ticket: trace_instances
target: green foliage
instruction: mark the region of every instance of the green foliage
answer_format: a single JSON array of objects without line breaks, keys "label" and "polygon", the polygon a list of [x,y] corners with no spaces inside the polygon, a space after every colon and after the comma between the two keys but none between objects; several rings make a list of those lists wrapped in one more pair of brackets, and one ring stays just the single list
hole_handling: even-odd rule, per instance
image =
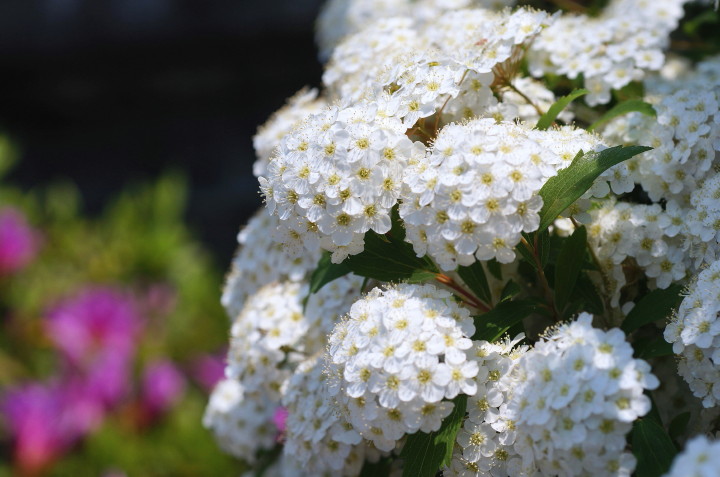
[{"label": "green foliage", "polygon": [[543,206],[540,212],[540,220],[539,231],[543,231],[568,207],[590,189],[593,183],[603,172],[611,167],[651,148],[643,146],[617,146],[598,152],[590,152],[585,154],[581,151],[567,168],[560,170],[558,174],[547,181],[541,189],[539,193],[543,200]]},{"label": "green foliage", "polygon": [[573,234],[565,241],[560,251],[558,258],[558,263],[560,266],[555,267],[555,303],[558,310],[561,314],[565,308],[575,288],[586,253],[587,243],[587,231],[583,225],[575,230]]},{"label": "green foliage", "polygon": [[460,395],[453,400],[454,408],[451,414],[443,421],[442,425],[438,431],[429,433],[418,432],[409,436],[401,453],[404,462],[403,477],[432,477],[443,467],[449,465],[451,459],[456,436],[465,416],[467,401],[467,395]]},{"label": "green foliage", "polygon": [[500,303],[493,309],[474,318],[474,322],[476,329],[473,339],[493,342],[499,339],[510,329],[515,325],[522,322],[526,318],[534,313],[543,313],[544,311],[541,304],[534,300],[528,299],[523,299],[514,301],[505,301]]},{"label": "green foliage", "polygon": [[[0,280],[0,301],[4,319],[0,333],[0,387],[28,380],[45,381],[58,371],[57,358],[42,330],[45,311],[59,300],[88,286],[101,285],[121,287],[142,301],[154,290],[161,290],[168,299],[161,310],[144,310],[145,324],[143,335],[138,342],[135,378],[150,360],[169,357],[187,371],[192,360],[203,353],[216,352],[227,345],[228,321],[218,299],[223,277],[209,255],[192,236],[184,221],[186,187],[184,178],[178,174],[167,174],[154,183],[130,187],[111,203],[103,213],[92,219],[83,216],[82,200],[76,188],[68,183],[55,183],[29,194],[0,183],[0,201],[21,209],[42,235],[42,248],[34,262],[8,280]],[[50,475],[101,475],[115,468],[132,476],[237,475],[242,469],[240,464],[220,451],[209,432],[202,428],[201,420],[208,396],[196,386],[190,385],[185,395],[171,412],[148,426],[137,423],[133,402],[128,402],[112,413],[100,428],[58,461]],[[0,168],[4,167],[4,144],[0,142]],[[7,469],[0,466],[0,475]]]},{"label": "green foliage", "polygon": [[399,281],[422,282],[433,278],[438,272],[437,267],[427,258],[418,258],[415,254],[411,245],[394,235],[381,236],[373,232],[368,232],[365,236],[365,250],[359,254],[348,257],[343,263],[355,274],[385,282],[395,282]]},{"label": "green foliage", "polygon": [[590,132],[604,125],[611,120],[617,117],[633,112],[637,112],[652,117],[656,117],[656,112],[652,105],[644,101],[637,99],[632,99],[621,102],[609,110],[591,125],[587,128]]},{"label": "green foliage", "polygon": [[590,91],[585,89],[576,89],[567,95],[560,98],[552,105],[544,115],[540,117],[536,125],[536,129],[545,130],[549,128],[555,121],[558,115],[573,101],[578,98],[590,93]]},{"label": "green foliage", "polygon": [[643,418],[635,421],[633,425],[632,434],[632,445],[633,453],[637,459],[637,466],[635,475],[638,477],[659,477],[665,474],[668,470],[677,451],[670,438],[660,423],[653,419],[649,418]]},{"label": "green foliage", "polygon": [[661,320],[667,319],[680,304],[683,298],[682,294],[683,286],[675,284],[665,289],[657,289],[652,291],[643,297],[632,309],[622,323],[621,328],[626,334],[636,330],[646,324]]},{"label": "green foliage", "polygon": [[320,290],[324,285],[351,272],[350,268],[345,263],[337,264],[333,264],[331,261],[331,255],[329,252],[325,252],[321,257],[318,265],[311,275],[309,289],[309,294],[313,294]]},{"label": "green foliage", "polygon": [[458,267],[457,273],[460,277],[475,295],[487,304],[492,304],[492,296],[482,263],[477,261],[468,267],[462,266]]}]

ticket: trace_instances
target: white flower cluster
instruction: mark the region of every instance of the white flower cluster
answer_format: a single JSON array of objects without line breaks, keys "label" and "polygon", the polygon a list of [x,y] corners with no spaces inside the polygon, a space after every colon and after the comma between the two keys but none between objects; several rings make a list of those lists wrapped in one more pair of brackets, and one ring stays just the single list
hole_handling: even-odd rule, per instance
[{"label": "white flower cluster", "polygon": [[567,167],[579,150],[589,151],[600,148],[598,139],[580,130],[568,128],[545,131],[534,130],[508,122],[496,123],[493,119],[485,118],[471,121],[461,125],[451,124],[441,130],[427,156],[408,167],[405,173],[400,214],[407,230],[407,240],[412,243],[417,256],[430,255],[443,270],[453,270],[459,265],[470,265],[476,260],[496,259],[502,263],[512,262],[515,257],[514,247],[520,242],[522,232],[537,231],[542,200],[538,193],[544,183],[560,169]]},{"label": "white flower cluster", "polygon": [[605,271],[611,289],[606,291],[611,295],[611,304],[615,307],[619,306],[621,289],[627,283],[623,268],[623,264],[628,257],[633,258],[649,278],[653,278],[657,287],[665,289],[672,283],[684,279],[693,264],[686,253],[684,234],[685,211],[672,201],[668,203],[665,210],[658,204],[649,205],[633,204],[609,199],[600,206],[590,211],[591,219],[588,230],[589,245],[592,247]]},{"label": "white flower cluster", "polygon": [[653,104],[658,118],[645,116],[635,113],[618,119],[606,128],[604,135],[610,143],[645,144],[654,148],[630,160],[632,180],[641,185],[653,201],[672,199],[686,207],[690,195],[699,185],[716,163],[716,153],[720,148],[720,88],[720,62],[716,60],[699,65],[697,74],[671,81],[650,83],[659,93],[652,93],[645,98]]},{"label": "white flower cluster", "polygon": [[650,410],[651,403],[644,391],[658,387],[658,381],[650,372],[649,363],[633,358],[633,349],[625,340],[625,333],[615,328],[606,332],[592,327],[592,316],[584,312],[575,321],[560,327],[517,360],[512,370],[501,378],[498,385],[507,395],[496,416],[490,419],[491,427],[503,433],[501,443],[511,445],[522,461],[521,472],[513,475],[558,475],[562,476],[585,475],[609,476],[630,475],[635,468],[635,458],[625,451],[627,435],[635,419],[644,415]]},{"label": "white flower cluster", "polygon": [[328,376],[323,373],[324,361],[320,355],[301,364],[287,384],[282,401],[288,412],[286,424],[284,452],[285,456],[293,461],[295,469],[303,469],[307,475],[321,475],[328,474],[348,476],[355,476],[359,474],[364,460],[364,445],[361,437],[353,428],[337,411],[331,399],[326,381]]},{"label": "white flower cluster", "polygon": [[689,293],[683,300],[676,315],[666,328],[664,335],[666,340],[673,344],[673,351],[679,356],[678,371],[689,385],[694,395],[703,400],[703,406],[708,407],[717,406],[720,402],[720,320],[717,315],[720,311],[720,261],[716,261],[698,275],[696,280],[689,287]]},{"label": "white flower cluster", "polygon": [[507,340],[495,343],[475,341],[472,356],[478,363],[480,371],[476,377],[477,391],[475,395],[468,398],[467,405],[468,415],[456,437],[456,446],[450,467],[445,469],[443,475],[447,477],[520,475],[521,461],[511,445],[507,445],[504,435],[495,428],[505,431],[506,423],[498,423],[499,409],[507,397],[498,386],[501,377],[507,374],[514,364],[527,350],[527,346],[514,347],[524,336],[520,335],[511,341]]},{"label": "white flower cluster", "polygon": [[301,301],[307,293],[307,286],[296,282],[276,282],[266,285],[248,299],[245,306],[232,325],[226,376],[240,381],[245,389],[250,392],[261,391],[271,397],[275,402],[280,402],[282,385],[291,376],[290,366],[279,366],[284,362],[295,365],[303,358],[297,351],[303,351],[302,340],[309,328],[309,323],[303,313]]},{"label": "white flower cluster", "polygon": [[271,419],[277,407],[276,403],[269,399],[261,393],[250,393],[235,379],[224,379],[217,384],[211,396],[203,418],[203,425],[212,431],[219,446],[226,452],[244,460],[251,464],[255,462],[257,451],[272,449],[275,445],[278,432]]},{"label": "white flower cluster", "polygon": [[468,337],[474,333],[474,326],[468,310],[455,304],[450,293],[430,285],[401,284],[384,290],[375,288],[365,297],[352,305],[347,319],[338,324],[329,339],[328,362],[332,381],[330,392],[335,396],[349,423],[366,439],[383,451],[392,451],[404,435],[419,431],[430,432],[439,429],[442,420],[452,412],[453,404],[443,399],[453,399],[459,394],[475,395],[477,387],[474,379],[479,371],[477,363],[468,358],[473,343]]},{"label": "white flower cluster", "polygon": [[320,57],[324,59],[329,58],[335,47],[343,37],[358,32],[366,26],[383,19],[395,16],[412,16],[420,21],[430,21],[445,11],[476,7],[501,9],[514,3],[514,0],[329,0],[323,7],[317,22],[317,39],[320,49]]},{"label": "white flower cluster", "polygon": [[645,70],[658,71],[664,63],[663,49],[666,45],[669,33],[674,30],[683,14],[682,4],[687,0],[613,0],[598,18],[582,15],[564,15],[543,31],[531,47],[530,69],[533,76],[541,76],[547,73],[561,74],[573,79],[582,73],[585,86],[591,92],[585,98],[589,105],[603,104],[610,101],[610,90],[620,89],[633,81],[642,80]]},{"label": "white flower cluster", "polygon": [[281,397],[281,388],[299,362],[325,348],[328,335],[342,315],[360,294],[362,279],[351,274],[337,279],[309,297],[305,312],[301,301],[307,296],[308,286],[300,282],[273,282],[263,287],[248,299],[245,306],[232,325],[230,345],[226,374],[239,380],[247,390],[252,392],[262,390],[278,402]]},{"label": "white flower cluster", "polygon": [[[268,178],[259,178],[268,209],[280,218],[282,227],[308,250],[315,251],[319,245],[333,253],[333,262],[338,263],[350,254],[356,254],[364,250],[364,233],[371,229],[382,235],[390,230],[390,210],[397,201],[402,181],[402,170],[411,157],[424,154],[424,146],[420,143],[413,143],[404,133],[406,129],[398,119],[378,115],[378,104],[374,103],[340,109],[335,106],[319,114],[310,116],[301,126],[282,140],[277,152],[268,166]],[[295,255],[303,252],[298,246]]]},{"label": "white flower cluster", "polygon": [[696,266],[705,263],[711,263],[720,257],[720,173],[715,173],[702,182],[702,186],[691,194],[691,202],[692,206],[686,218],[687,233],[689,237],[690,256],[694,258]]},{"label": "white flower cluster", "polygon": [[246,300],[263,286],[275,281],[302,281],[316,266],[320,257],[320,249],[310,250],[303,254],[293,257],[288,256],[282,243],[274,240],[280,220],[271,214],[263,207],[253,216],[238,235],[239,246],[232,263],[231,271],[226,280],[222,295],[221,302],[231,319],[235,319],[244,306]]},{"label": "white flower cluster", "polygon": [[256,134],[253,138],[253,144],[257,158],[253,166],[253,174],[258,177],[266,174],[267,165],[275,149],[283,137],[290,132],[308,116],[320,112],[327,104],[323,98],[318,98],[318,89],[304,88],[288,99],[287,104],[273,114],[264,125],[260,126]]},{"label": "white flower cluster", "polygon": [[664,477],[716,477],[720,468],[720,441],[714,440],[710,441],[707,437],[700,435],[690,440],[687,444],[683,452],[677,455],[674,460],[670,470]]},{"label": "white flower cluster", "polygon": [[344,40],[335,50],[322,79],[333,97],[356,102],[364,98],[377,96],[383,89],[390,93],[390,110],[393,115],[402,118],[405,125],[410,128],[419,119],[428,117],[442,109],[447,121],[473,117],[500,108],[489,87],[495,79],[494,72],[511,79],[524,52],[524,48],[551,20],[546,12],[523,9],[498,13],[480,9],[447,12],[427,24],[419,23],[411,17],[396,17],[379,20]]}]

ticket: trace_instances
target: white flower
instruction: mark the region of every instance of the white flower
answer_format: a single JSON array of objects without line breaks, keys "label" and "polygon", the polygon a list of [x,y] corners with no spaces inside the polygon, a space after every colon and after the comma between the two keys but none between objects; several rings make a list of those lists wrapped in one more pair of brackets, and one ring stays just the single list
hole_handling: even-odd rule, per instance
[{"label": "white flower", "polygon": [[337,325],[329,339],[330,344],[327,360],[331,369],[330,374],[337,382],[334,392],[338,400],[348,407],[348,420],[364,438],[371,440],[379,449],[390,450],[404,434],[415,432],[419,429],[438,429],[443,417],[449,414],[453,404],[442,400],[454,398],[459,392],[473,394],[476,388],[474,378],[478,373],[478,364],[468,360],[465,351],[473,345],[467,336],[475,331],[468,310],[457,305],[449,292],[427,285],[402,284],[385,290],[375,289],[351,306],[347,319]]}]

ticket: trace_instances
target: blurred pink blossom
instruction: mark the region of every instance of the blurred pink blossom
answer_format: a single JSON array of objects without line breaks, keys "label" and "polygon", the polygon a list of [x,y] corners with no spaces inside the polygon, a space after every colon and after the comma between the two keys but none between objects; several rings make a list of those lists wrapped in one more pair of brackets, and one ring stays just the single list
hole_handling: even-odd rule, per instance
[{"label": "blurred pink blossom", "polygon": [[288,411],[285,407],[279,406],[275,411],[272,420],[281,435],[286,431],[286,423],[288,415]]},{"label": "blurred pink blossom", "polygon": [[172,362],[167,360],[161,360],[150,364],[144,371],[142,381],[142,394],[141,396],[143,409],[151,416],[155,416],[163,413],[169,410],[182,396],[184,392],[186,384],[184,376]]},{"label": "blurred pink blossom", "polygon": [[210,393],[215,386],[224,376],[226,351],[216,354],[207,354],[196,358],[192,364],[191,371],[193,377],[206,392]]},{"label": "blurred pink blossom", "polygon": [[46,325],[48,335],[66,360],[69,374],[83,376],[88,392],[109,406],[113,405],[129,391],[129,375],[136,346],[136,342],[141,326],[141,320],[132,301],[118,291],[107,288],[87,288],[76,295],[64,301],[50,311]]},{"label": "blurred pink blossom", "polygon": [[20,211],[13,208],[2,208],[0,211],[0,276],[7,275],[18,271],[30,263],[35,257],[39,248],[39,237],[37,232],[29,226],[25,217]]},{"label": "blurred pink blossom", "polygon": [[77,380],[68,380],[61,382],[53,382],[48,384],[32,383],[10,390],[3,396],[1,408],[14,444],[14,457],[17,467],[23,474],[32,475],[40,472],[69,449],[72,444],[99,425],[103,416],[102,404],[95,401],[86,394],[82,382]]}]

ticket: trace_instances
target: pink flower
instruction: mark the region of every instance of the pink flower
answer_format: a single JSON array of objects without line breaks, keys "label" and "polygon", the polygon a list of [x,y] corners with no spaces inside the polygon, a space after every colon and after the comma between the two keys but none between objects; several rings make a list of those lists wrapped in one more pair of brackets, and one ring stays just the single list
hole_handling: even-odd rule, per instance
[{"label": "pink flower", "polygon": [[175,365],[172,362],[165,360],[153,362],[145,369],[142,381],[142,405],[146,412],[151,416],[155,416],[163,413],[169,410],[182,396],[184,392],[186,384],[185,378]]},{"label": "pink flower", "polygon": [[22,213],[16,209],[10,208],[4,208],[0,210],[0,276],[11,274],[20,270],[30,263],[35,257],[39,248],[39,238],[37,232],[30,227]]},{"label": "pink flower", "polygon": [[281,435],[286,431],[286,423],[288,415],[288,411],[285,407],[279,406],[275,411],[272,420]]},{"label": "pink flower", "polygon": [[107,288],[89,288],[66,300],[52,310],[48,315],[46,330],[66,362],[68,368],[67,373],[71,375],[81,375],[86,386],[86,391],[109,407],[113,405],[129,391],[130,383],[130,372],[138,335],[141,327],[141,320],[132,301],[118,291]]},{"label": "pink flower", "polygon": [[74,380],[64,382],[42,383],[31,383],[9,391],[3,397],[0,409],[4,415],[14,443],[14,456],[16,464],[21,473],[29,475],[39,473],[65,452],[79,439],[99,425],[103,416],[102,404],[95,401],[86,394],[82,382]]},{"label": "pink flower", "polygon": [[202,387],[206,392],[210,393],[216,384],[224,377],[225,365],[225,359],[226,351],[218,354],[207,354],[196,358],[192,364],[192,376]]}]

